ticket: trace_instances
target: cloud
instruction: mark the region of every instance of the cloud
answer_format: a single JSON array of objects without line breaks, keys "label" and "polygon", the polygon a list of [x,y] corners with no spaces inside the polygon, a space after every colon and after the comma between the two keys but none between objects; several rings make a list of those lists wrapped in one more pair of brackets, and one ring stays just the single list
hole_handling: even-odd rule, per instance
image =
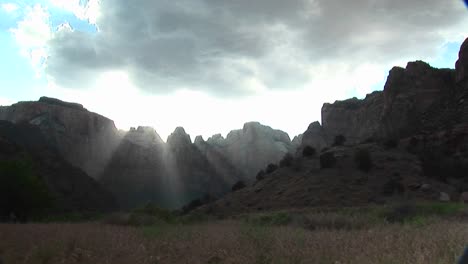
[{"label": "cloud", "polygon": [[3,3],[5,4],[1,4],[1,8],[6,12],[8,13],[12,13],[18,10],[19,8],[20,7],[16,4],[12,3]]},{"label": "cloud", "polygon": [[[144,91],[153,94],[165,94],[184,89],[200,91],[221,97],[244,96],[275,90],[304,89],[318,83],[334,83],[334,79],[341,78],[355,86],[367,86],[381,80],[391,65],[411,59],[427,59],[437,55],[437,49],[449,41],[459,41],[466,36],[463,30],[467,27],[466,11],[462,1],[419,0],[360,0],[352,1],[330,0],[183,0],[179,1],[145,0],[132,1],[118,0],[101,0],[99,6],[94,2],[94,10],[99,10],[94,22],[98,29],[98,33],[85,33],[64,27],[54,34],[48,43],[48,55],[46,73],[59,85],[75,88],[91,86],[105,71],[123,71],[128,73],[131,82]],[[380,75],[368,81],[359,82],[355,79],[364,75],[367,70]],[[358,91],[369,90],[361,87],[353,87]],[[343,87],[332,87],[338,89],[351,89]],[[53,0],[58,3],[66,2],[61,0]],[[76,5],[68,8],[76,10]]]},{"label": "cloud", "polygon": [[42,71],[47,54],[46,48],[47,42],[52,38],[52,32],[49,23],[49,14],[45,8],[38,4],[37,4],[32,7],[27,7],[25,11],[25,15],[24,19],[18,22],[17,27],[10,30],[19,46],[21,54],[25,57],[29,58],[33,67],[34,67],[38,76]]}]

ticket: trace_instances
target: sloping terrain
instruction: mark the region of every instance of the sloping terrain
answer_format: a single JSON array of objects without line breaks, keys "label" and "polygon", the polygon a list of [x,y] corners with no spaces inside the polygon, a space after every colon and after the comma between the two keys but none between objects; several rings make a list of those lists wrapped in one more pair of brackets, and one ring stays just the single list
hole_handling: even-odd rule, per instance
[{"label": "sloping terrain", "polygon": [[[58,151],[50,146],[38,127],[27,124],[20,124],[16,125],[6,121],[0,121],[0,162],[26,162],[32,166],[32,173],[44,182],[48,190],[52,196],[52,203],[49,213],[86,212],[94,211],[99,212],[115,209],[116,205],[115,201],[112,195],[108,192],[97,182],[81,170],[71,165],[58,154]],[[2,179],[7,180],[10,176],[7,171],[2,175]],[[9,201],[14,204],[17,201]]]}]

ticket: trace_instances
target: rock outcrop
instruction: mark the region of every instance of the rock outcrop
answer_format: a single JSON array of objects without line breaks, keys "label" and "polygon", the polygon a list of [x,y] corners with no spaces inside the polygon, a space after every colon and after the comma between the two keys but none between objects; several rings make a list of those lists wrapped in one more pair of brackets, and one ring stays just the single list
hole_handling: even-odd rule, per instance
[{"label": "rock outcrop", "polygon": [[165,144],[153,128],[141,127],[129,131],[120,144],[103,174],[102,179],[103,184],[108,187],[117,198],[122,208],[133,208],[150,201],[160,206],[173,209],[179,208],[193,200],[207,195],[218,197],[227,192],[237,179],[237,175],[234,168],[220,156],[213,154],[212,150],[200,148],[191,142],[191,138],[182,127],[178,127],[168,138]]},{"label": "rock outcrop", "polygon": [[304,148],[307,146],[313,147],[316,151],[319,151],[328,146],[323,128],[319,122],[314,122],[309,125],[308,129],[304,132],[301,138],[301,142],[300,144],[297,152],[301,155]]},{"label": "rock outcrop", "polygon": [[245,123],[242,130],[234,130],[229,133],[225,139],[220,135],[216,135],[208,139],[206,142],[219,152],[245,175],[244,178],[247,182],[251,182],[255,179],[255,175],[261,170],[271,163],[276,163],[283,158],[285,154],[294,152],[295,149],[287,133],[280,130],[275,130],[270,127],[262,125],[257,122]]},{"label": "rock outcrop", "polygon": [[5,121],[0,121],[0,161],[17,161],[22,162],[26,160],[30,161],[33,167],[34,176],[35,175],[44,181],[49,191],[53,197],[53,202],[49,214],[59,214],[75,212],[100,212],[112,210],[116,208],[116,203],[114,197],[97,182],[80,169],[73,166],[63,159],[56,149],[48,143],[48,141],[38,127],[26,123],[20,124],[15,124]]},{"label": "rock outcrop", "polygon": [[[390,72],[383,92],[378,91],[367,95],[365,99],[361,100],[355,98],[343,101],[338,101],[333,104],[324,104],[322,108],[322,124],[329,145],[336,135],[342,135],[346,137],[348,143],[353,144],[365,141],[369,139],[396,138],[406,137],[427,129],[436,130],[438,124],[446,126],[455,124],[450,122],[454,113],[450,112],[449,103],[455,94],[455,71],[448,69],[436,69],[421,61],[409,62],[406,68],[394,67]],[[437,120],[443,113],[445,117]]]},{"label": "rock outcrop", "polygon": [[50,145],[54,146],[65,159],[73,165],[83,170],[89,175],[94,178],[98,177],[111,157],[114,150],[117,146],[119,141],[119,134],[112,120],[97,114],[87,111],[82,105],[64,102],[56,99],[42,97],[38,102],[20,102],[8,107],[4,107],[0,109],[0,120],[4,120],[16,123],[27,123],[38,126],[45,136]]}]

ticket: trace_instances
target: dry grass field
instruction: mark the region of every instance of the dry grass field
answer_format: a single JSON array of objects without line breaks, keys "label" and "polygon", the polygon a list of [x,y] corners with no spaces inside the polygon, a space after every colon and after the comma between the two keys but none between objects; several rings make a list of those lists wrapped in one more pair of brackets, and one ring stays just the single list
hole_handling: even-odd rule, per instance
[{"label": "dry grass field", "polygon": [[145,264],[168,263],[174,264],[179,263],[278,263],[348,263],[371,264],[380,263],[436,264],[455,263],[468,242],[468,223],[464,217],[437,217],[419,218],[411,222],[401,223],[376,222],[358,214],[345,217],[337,213],[303,214],[301,220],[284,213],[277,214],[249,216],[233,219],[202,221],[187,223],[160,223],[138,226],[109,224],[104,221],[83,223],[13,224],[0,224],[0,256],[4,264],[36,263],[41,264],[77,263],[123,264],[138,263]]}]

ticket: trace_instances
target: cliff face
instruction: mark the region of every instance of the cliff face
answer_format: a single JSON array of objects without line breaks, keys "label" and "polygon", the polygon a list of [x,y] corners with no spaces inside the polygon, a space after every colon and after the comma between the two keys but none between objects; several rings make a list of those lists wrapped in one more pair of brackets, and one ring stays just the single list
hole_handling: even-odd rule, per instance
[{"label": "cliff face", "polygon": [[57,149],[64,158],[73,165],[84,170],[89,175],[96,179],[100,174],[110,158],[119,141],[119,135],[113,121],[102,116],[88,111],[79,104],[68,103],[55,99],[43,97],[38,102],[21,102],[8,107],[0,108],[0,120],[4,120],[16,123],[27,123],[38,126],[46,137],[48,142]]},{"label": "cliff face", "polygon": [[[395,67],[390,72],[383,92],[377,92],[367,95],[365,99],[361,100],[355,98],[343,101],[338,101],[333,104],[325,104],[322,108],[322,122],[324,131],[326,135],[328,144],[332,143],[333,138],[337,135],[344,135],[348,143],[355,144],[371,138],[397,138],[406,137],[425,129],[434,124],[436,116],[441,115],[440,111],[449,111],[445,106],[455,94],[455,71],[447,69],[436,69],[421,61],[409,62],[406,68]],[[443,123],[447,124],[446,119]]]},{"label": "cliff face", "polygon": [[229,190],[233,183],[237,180],[235,170],[231,171],[230,164],[218,162],[214,163],[208,157],[215,159],[219,157],[211,157],[210,153],[204,153],[196,145],[192,143],[190,137],[183,128],[179,127],[168,137],[167,143],[164,143],[154,129],[139,127],[128,132],[120,144],[103,174],[101,182],[109,188],[119,201],[121,206],[125,208],[133,208],[150,201],[167,208],[179,208],[194,199],[199,198],[206,194],[213,196],[220,196]]},{"label": "cliff face", "polygon": [[303,136],[297,139],[300,140],[300,144],[298,148],[297,149],[298,155],[302,155],[302,153],[303,149],[307,146],[312,147],[317,151],[319,151],[323,149],[328,146],[327,142],[327,138],[323,129],[323,128],[319,122],[314,122],[309,125],[309,126],[307,130],[301,135]]},{"label": "cliff face", "polygon": [[257,122],[251,122],[244,125],[243,129],[239,130],[234,130],[229,133],[225,139],[218,134],[207,140],[208,144],[218,151],[232,163],[236,167],[240,169],[246,181],[253,181],[257,173],[271,163],[276,163],[283,158],[285,154],[296,151],[287,133],[279,130],[275,130],[268,126],[264,126]]},{"label": "cliff face", "polygon": [[38,128],[29,124],[15,124],[5,121],[0,121],[0,161],[17,161],[22,162],[26,159],[31,161],[34,174],[44,181],[49,191],[53,196],[53,206],[50,213],[102,211],[112,210],[116,208],[116,203],[112,195],[107,191],[97,182],[80,169],[71,165],[63,159],[56,149],[49,145],[47,140]]}]

